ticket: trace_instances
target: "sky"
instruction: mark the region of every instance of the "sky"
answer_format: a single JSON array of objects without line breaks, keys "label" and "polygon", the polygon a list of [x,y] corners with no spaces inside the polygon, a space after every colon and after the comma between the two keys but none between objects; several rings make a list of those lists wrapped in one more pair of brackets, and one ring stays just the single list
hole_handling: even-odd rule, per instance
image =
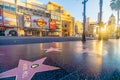
[{"label": "sky", "polygon": [[[51,0],[52,1],[53,1],[65,7],[64,8],[64,9],[71,13],[72,13],[73,17],[75,17],[76,20],[78,20],[82,21],[83,19],[83,14],[82,16],[83,12],[83,6],[82,1],[84,0]],[[89,17],[93,19],[91,20],[97,21],[98,17],[99,7],[99,0],[88,0],[87,4],[86,5],[86,17]],[[111,15],[112,14],[114,14],[116,17],[116,12],[111,10],[110,5],[109,7],[110,3],[111,0],[103,0],[104,4],[103,2],[103,21],[106,22],[107,22],[109,18]],[[47,4],[50,0],[39,0],[41,2],[45,4]]]}]

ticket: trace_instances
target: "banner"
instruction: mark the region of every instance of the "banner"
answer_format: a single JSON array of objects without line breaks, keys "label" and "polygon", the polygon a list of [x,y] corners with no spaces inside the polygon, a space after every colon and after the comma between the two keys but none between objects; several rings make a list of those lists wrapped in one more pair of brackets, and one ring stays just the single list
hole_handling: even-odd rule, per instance
[{"label": "banner", "polygon": [[51,19],[50,24],[50,28],[51,30],[55,30],[56,28],[56,20],[55,19]]}]

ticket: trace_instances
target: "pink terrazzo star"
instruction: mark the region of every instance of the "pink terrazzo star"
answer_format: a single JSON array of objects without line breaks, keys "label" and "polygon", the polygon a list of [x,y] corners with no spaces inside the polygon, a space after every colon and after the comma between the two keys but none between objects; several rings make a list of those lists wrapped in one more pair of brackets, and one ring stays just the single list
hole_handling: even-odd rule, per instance
[{"label": "pink terrazzo star", "polygon": [[47,49],[43,49],[45,50],[45,53],[56,51],[57,52],[61,52],[61,50],[57,48],[51,47]]},{"label": "pink terrazzo star", "polygon": [[31,80],[31,79],[35,73],[40,72],[48,71],[53,70],[60,69],[57,67],[51,66],[43,64],[43,62],[44,62],[46,58],[41,58],[43,59],[40,59],[36,61],[32,62],[23,60],[20,60],[19,63],[18,67],[7,71],[2,73],[0,73],[0,79],[3,78],[11,77],[16,76],[16,80]]}]

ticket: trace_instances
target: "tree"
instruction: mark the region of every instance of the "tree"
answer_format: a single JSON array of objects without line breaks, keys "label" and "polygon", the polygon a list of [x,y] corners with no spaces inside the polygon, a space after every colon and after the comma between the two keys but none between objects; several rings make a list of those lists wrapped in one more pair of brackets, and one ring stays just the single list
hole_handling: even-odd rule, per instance
[{"label": "tree", "polygon": [[120,0],[111,0],[110,5],[111,9],[117,11],[117,24],[119,24],[119,17],[120,5]]},{"label": "tree", "polygon": [[86,18],[86,2],[89,0],[85,0],[82,2],[83,6],[83,28],[82,41],[85,42],[86,40],[85,30]]}]

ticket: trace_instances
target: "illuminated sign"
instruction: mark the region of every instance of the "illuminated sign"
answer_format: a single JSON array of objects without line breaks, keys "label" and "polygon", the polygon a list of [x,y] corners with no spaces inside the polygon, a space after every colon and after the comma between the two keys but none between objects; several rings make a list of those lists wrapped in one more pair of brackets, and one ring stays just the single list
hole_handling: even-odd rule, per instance
[{"label": "illuminated sign", "polygon": [[36,28],[45,29],[49,29],[49,18],[48,18],[41,16],[42,17],[38,16],[32,15],[34,16],[31,16],[32,27]]},{"label": "illuminated sign", "polygon": [[48,23],[41,18],[38,19],[33,21],[37,23],[36,24],[40,27],[42,27]]},{"label": "illuminated sign", "polygon": [[50,28],[51,30],[55,30],[56,28],[56,20],[55,19],[51,19],[50,24]]},{"label": "illuminated sign", "polygon": [[44,25],[44,20],[41,18],[40,17],[37,21],[37,25],[41,27]]}]

